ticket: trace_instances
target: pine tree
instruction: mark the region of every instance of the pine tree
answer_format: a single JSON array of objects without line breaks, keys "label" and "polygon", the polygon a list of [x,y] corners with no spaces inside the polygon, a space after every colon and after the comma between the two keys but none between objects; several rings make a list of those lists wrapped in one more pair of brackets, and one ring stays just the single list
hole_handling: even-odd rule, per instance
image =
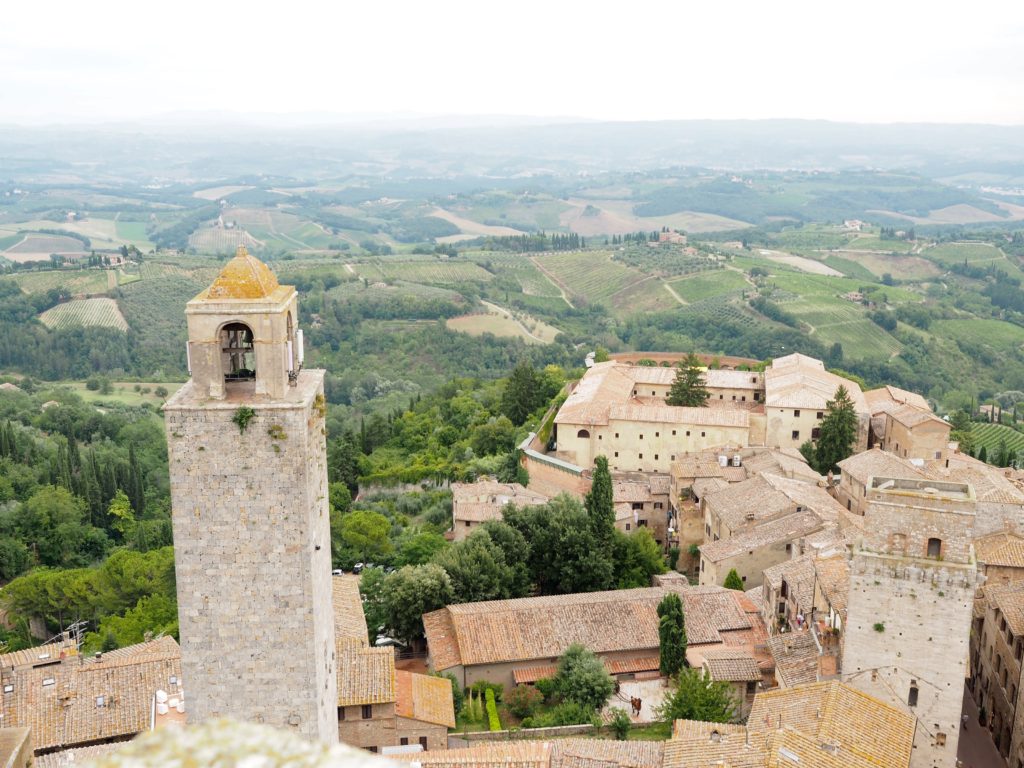
[{"label": "pine tree", "polygon": [[853,403],[845,386],[841,385],[836,391],[833,399],[826,403],[826,414],[821,423],[818,442],[816,448],[816,469],[821,473],[838,471],[837,464],[852,454],[857,435],[857,415]]},{"label": "pine tree", "polygon": [[723,586],[727,589],[742,591],[744,591],[744,584],[736,569],[731,569],[724,580]]},{"label": "pine tree", "polygon": [[685,359],[677,364],[676,376],[666,400],[667,404],[674,406],[703,407],[711,395],[706,388],[704,374],[698,358],[691,352]]}]

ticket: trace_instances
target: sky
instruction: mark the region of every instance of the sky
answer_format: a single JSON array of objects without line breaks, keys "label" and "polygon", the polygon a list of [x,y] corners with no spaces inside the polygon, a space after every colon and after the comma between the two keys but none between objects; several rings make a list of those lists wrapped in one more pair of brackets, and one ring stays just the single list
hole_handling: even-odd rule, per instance
[{"label": "sky", "polygon": [[848,1],[648,0],[551,0],[406,2],[402,0],[178,1],[174,2],[26,0],[6,4],[0,35],[0,123],[114,122],[158,118],[169,113],[270,114],[290,116],[297,122],[357,116],[512,115],[619,120],[802,118],[865,122],[935,122],[1024,124],[1024,2],[930,0]]}]

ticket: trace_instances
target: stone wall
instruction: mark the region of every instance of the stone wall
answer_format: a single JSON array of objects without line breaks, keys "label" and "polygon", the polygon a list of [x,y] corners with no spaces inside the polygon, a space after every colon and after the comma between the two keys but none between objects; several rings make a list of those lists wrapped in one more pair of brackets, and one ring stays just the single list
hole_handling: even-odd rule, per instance
[{"label": "stone wall", "polygon": [[[953,765],[956,758],[964,682],[967,672],[968,644],[974,594],[979,580],[975,566],[922,561],[858,552],[852,558],[847,619],[844,634],[843,680],[914,715],[918,719],[912,768],[928,768]],[[912,685],[918,690],[916,706],[908,706]]]},{"label": "stone wall", "polygon": [[[189,695],[189,723],[224,716],[274,725],[329,742],[337,741],[337,694],[335,666],[323,386],[323,371],[304,371],[282,401],[256,397],[210,401],[187,383],[165,406],[168,443],[183,676]],[[244,433],[232,420],[242,405],[255,412]]]}]

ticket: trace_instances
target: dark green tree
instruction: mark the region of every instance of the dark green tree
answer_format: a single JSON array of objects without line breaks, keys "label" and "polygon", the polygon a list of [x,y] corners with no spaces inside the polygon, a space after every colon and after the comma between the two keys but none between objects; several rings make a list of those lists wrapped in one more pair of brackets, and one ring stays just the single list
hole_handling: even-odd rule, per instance
[{"label": "dark green tree", "polygon": [[521,576],[515,565],[507,563],[503,549],[495,544],[487,530],[479,529],[470,534],[466,539],[440,551],[432,561],[445,569],[450,578],[456,602],[462,603],[522,597],[526,594]]},{"label": "dark green tree", "polygon": [[659,629],[660,672],[666,676],[672,676],[678,673],[685,665],[685,657],[687,642],[683,605],[680,596],[676,593],[670,593],[658,604]]},{"label": "dark green tree", "polygon": [[820,425],[819,437],[816,446],[816,458],[815,467],[819,473],[838,472],[838,463],[851,455],[857,438],[857,414],[852,400],[845,386],[841,385],[837,389],[833,398],[826,405],[826,413]]},{"label": "dark green tree", "polygon": [[601,709],[614,691],[614,681],[599,658],[590,650],[580,644],[572,644],[559,660],[557,671],[554,681],[555,689],[561,696],[563,700],[573,702],[594,711]]},{"label": "dark green tree", "polygon": [[411,642],[423,637],[423,615],[454,602],[454,593],[451,580],[442,566],[432,563],[420,566],[406,566],[384,578],[379,588],[379,597],[384,627],[404,642]]},{"label": "dark green tree", "polygon": [[678,719],[725,723],[735,720],[736,715],[736,704],[730,683],[723,681],[712,681],[706,677],[702,669],[688,668],[680,671],[676,679],[675,689],[666,697],[663,704],[655,710],[658,720],[670,723]]},{"label": "dark green tree", "polygon": [[744,584],[736,569],[731,569],[728,573],[724,581],[723,586],[727,589],[742,591],[744,591]]},{"label": "dark green tree", "polygon": [[705,386],[706,380],[699,360],[694,353],[689,353],[686,358],[677,364],[676,376],[666,400],[667,404],[674,406],[703,407],[711,395]]},{"label": "dark green tree", "polygon": [[622,589],[651,586],[652,576],[667,571],[661,549],[647,528],[640,528],[629,535],[614,529],[612,552],[615,584],[618,589]]},{"label": "dark green tree", "polygon": [[615,516],[612,481],[606,456],[598,455],[595,459],[595,466],[593,471],[591,488],[584,497],[584,505],[595,540],[610,553],[615,521]]},{"label": "dark green tree", "polygon": [[544,401],[542,382],[536,370],[527,362],[519,362],[512,371],[507,380],[501,400],[501,411],[515,425],[520,425],[524,423],[533,411],[537,409]]}]

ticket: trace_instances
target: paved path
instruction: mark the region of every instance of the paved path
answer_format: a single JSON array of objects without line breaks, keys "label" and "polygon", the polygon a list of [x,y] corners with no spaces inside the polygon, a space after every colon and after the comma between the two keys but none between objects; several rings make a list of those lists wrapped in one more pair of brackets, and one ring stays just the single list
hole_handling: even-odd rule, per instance
[{"label": "paved path", "polygon": [[978,711],[972,698],[965,687],[964,696],[963,713],[968,715],[968,720],[966,728],[961,728],[957,755],[964,768],[1006,768],[1006,764],[997,751],[988,729],[980,726],[978,722]]}]

